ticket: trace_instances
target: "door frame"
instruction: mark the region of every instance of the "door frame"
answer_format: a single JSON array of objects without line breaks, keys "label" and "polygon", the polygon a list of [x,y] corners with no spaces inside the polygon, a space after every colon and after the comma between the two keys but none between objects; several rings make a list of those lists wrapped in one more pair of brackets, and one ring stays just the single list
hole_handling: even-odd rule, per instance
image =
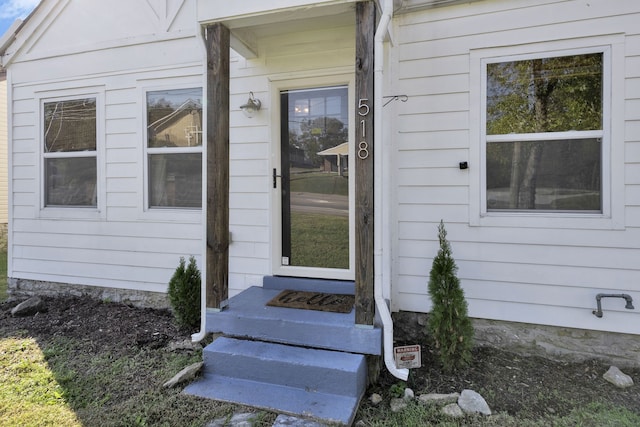
[{"label": "door frame", "polygon": [[[349,182],[349,269],[344,269],[292,266],[282,266],[281,248],[282,230],[281,181],[278,177],[276,189],[270,184],[271,196],[270,217],[271,227],[271,258],[272,274],[284,276],[319,278],[342,280],[355,280],[355,267],[356,263],[355,254],[355,174],[351,160],[355,154],[355,108],[348,107],[349,128],[348,132],[350,165]],[[270,172],[274,169],[281,175],[281,116],[280,93],[285,90],[307,89],[334,86],[346,85],[348,89],[348,100],[349,106],[355,105],[355,75],[351,73],[338,73],[329,75],[305,77],[270,78],[271,114],[271,159]]]}]

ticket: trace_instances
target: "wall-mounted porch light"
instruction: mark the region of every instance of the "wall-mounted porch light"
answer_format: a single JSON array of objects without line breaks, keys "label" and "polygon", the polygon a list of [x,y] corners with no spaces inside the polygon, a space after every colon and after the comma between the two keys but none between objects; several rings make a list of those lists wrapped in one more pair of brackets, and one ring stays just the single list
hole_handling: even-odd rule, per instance
[{"label": "wall-mounted porch light", "polygon": [[261,106],[261,101],[254,98],[253,92],[250,92],[250,96],[248,100],[245,104],[241,105],[240,107],[246,117],[250,118],[253,117],[256,112],[260,110]]}]

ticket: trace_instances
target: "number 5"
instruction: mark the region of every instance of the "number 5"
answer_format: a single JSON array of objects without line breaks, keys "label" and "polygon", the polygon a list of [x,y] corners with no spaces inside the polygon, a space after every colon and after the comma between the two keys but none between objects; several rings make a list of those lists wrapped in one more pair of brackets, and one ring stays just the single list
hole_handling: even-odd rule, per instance
[{"label": "number 5", "polygon": [[360,99],[359,102],[358,109],[360,110],[364,109],[364,112],[360,111],[357,113],[361,116],[365,116],[369,114],[370,109],[367,103],[365,103],[369,100],[366,98],[362,99]]}]

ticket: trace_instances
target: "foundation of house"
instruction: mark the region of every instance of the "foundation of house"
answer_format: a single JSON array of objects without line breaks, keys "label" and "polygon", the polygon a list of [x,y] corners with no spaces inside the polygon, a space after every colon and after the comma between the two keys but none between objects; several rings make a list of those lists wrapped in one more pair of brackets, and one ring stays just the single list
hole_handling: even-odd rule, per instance
[{"label": "foundation of house", "polygon": [[89,296],[100,300],[127,304],[136,307],[140,307],[162,309],[170,308],[169,300],[166,293],[153,292],[147,291],[84,285],[70,284],[54,282],[8,278],[8,292],[11,297],[15,298],[28,297],[36,295],[41,296]]},{"label": "foundation of house", "polygon": [[[640,367],[640,335],[626,334],[522,323],[498,321],[482,319],[473,319],[475,346],[489,346],[506,350],[525,356],[533,355],[561,361],[581,361],[595,359],[621,367]],[[393,313],[394,325],[394,337],[399,341],[423,344],[427,342],[426,327],[428,314],[409,312]]]}]

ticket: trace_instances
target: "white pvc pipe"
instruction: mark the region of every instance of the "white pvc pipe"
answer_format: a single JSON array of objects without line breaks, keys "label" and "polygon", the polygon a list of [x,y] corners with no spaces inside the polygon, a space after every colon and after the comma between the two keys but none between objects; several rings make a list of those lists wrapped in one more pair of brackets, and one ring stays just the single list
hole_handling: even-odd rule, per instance
[{"label": "white pvc pipe", "polygon": [[[374,199],[377,206],[376,210],[379,214],[375,216],[375,240],[374,245],[375,263],[374,294],[377,312],[383,325],[383,346],[385,366],[392,375],[406,382],[410,370],[397,368],[393,354],[393,321],[384,296],[383,284],[390,293],[390,283],[386,280],[382,281],[383,263],[383,241],[388,251],[391,247],[387,227],[382,226],[384,222],[389,220],[389,199],[390,193],[388,179],[383,179],[383,175],[388,177],[390,164],[387,144],[383,143],[382,126],[384,53],[384,40],[393,12],[393,4],[391,0],[383,0],[382,15],[374,37],[374,137],[376,153],[375,159],[374,190]],[[382,162],[386,163],[384,168]]]},{"label": "white pvc pipe", "polygon": [[[203,265],[201,269],[201,315],[200,328],[199,332],[192,334],[191,337],[192,342],[198,342],[202,340],[206,337],[206,319],[207,315],[206,298],[206,285],[207,275],[206,268],[207,246],[207,231],[206,227],[207,209],[207,168],[203,166],[202,195],[202,224],[205,224],[202,242],[202,255]],[[207,52],[204,37],[204,28],[197,22],[196,34],[204,56],[203,65],[203,76],[206,76]],[[206,139],[206,133],[207,125],[206,121],[207,113],[203,117],[204,121],[203,125],[204,135]],[[203,90],[206,95],[207,92],[207,78],[203,77]],[[207,144],[203,144],[203,157],[207,159]],[[206,103],[206,108],[210,108]]]}]

